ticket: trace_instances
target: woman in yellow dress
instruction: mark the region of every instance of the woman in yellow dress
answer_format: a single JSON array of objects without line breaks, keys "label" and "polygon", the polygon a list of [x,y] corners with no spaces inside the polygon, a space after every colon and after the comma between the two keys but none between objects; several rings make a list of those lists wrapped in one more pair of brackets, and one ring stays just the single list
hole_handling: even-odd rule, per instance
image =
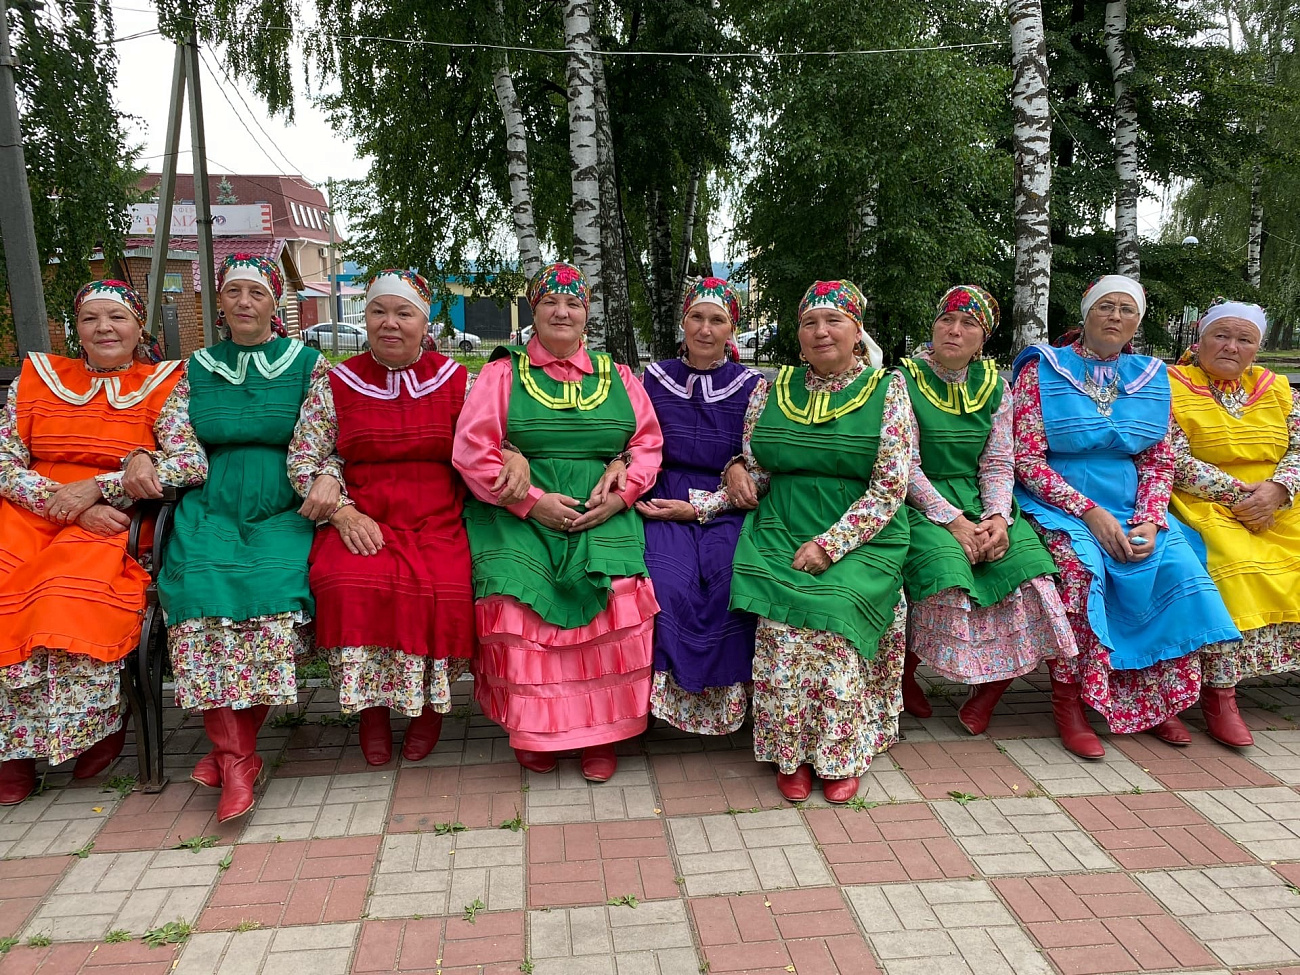
[{"label": "woman in yellow dress", "polygon": [[1253,363],[1265,331],[1265,313],[1259,305],[1219,300],[1201,318],[1199,343],[1179,365],[1170,369],[1173,413],[1172,444],[1177,458],[1171,512],[1201,535],[1207,567],[1243,639],[1209,645],[1202,649],[1202,709],[1210,735],[1226,745],[1244,747],[1254,743],[1235,702],[1235,684],[1246,678],[1300,670],[1300,507],[1292,505],[1300,486],[1300,391],[1291,388],[1287,379]]}]

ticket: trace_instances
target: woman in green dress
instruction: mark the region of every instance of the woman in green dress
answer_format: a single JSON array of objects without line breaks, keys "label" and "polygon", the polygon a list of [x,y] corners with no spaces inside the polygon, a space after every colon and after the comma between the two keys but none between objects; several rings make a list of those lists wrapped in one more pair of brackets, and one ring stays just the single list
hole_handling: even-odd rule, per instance
[{"label": "woman in green dress", "polygon": [[1055,563],[1015,505],[1011,398],[994,362],[980,353],[999,321],[999,306],[991,294],[972,284],[947,290],[938,303],[931,341],[902,364],[913,412],[912,463],[906,510],[911,532],[910,554],[903,575],[909,607],[908,650],[903,682],[903,707],[917,717],[928,717],[932,709],[912,674],[920,660],[948,679],[972,685],[973,691],[957,715],[971,734],[983,734],[1000,697],[1015,677],[1035,671],[1042,660],[1073,657],[1078,651],[1054,579]]},{"label": "woman in green dress", "polygon": [[[308,587],[308,559],[315,524],[298,513],[302,504],[287,475],[287,448],[310,383],[326,373],[328,365],[320,352],[284,335],[275,313],[284,288],[278,267],[266,258],[237,254],[226,258],[218,279],[218,302],[225,341],[194,353],[173,395],[209,455],[207,483],[182,497],[162,563],[158,589],[166,617],[178,707],[201,711],[213,751],[196,765],[192,778],[205,786],[222,788],[217,819],[223,823],[249,812],[264,765],[256,753],[257,734],[271,706],[296,704],[295,658],[309,647],[301,631],[315,609]],[[337,505],[342,477],[337,465],[327,464],[316,481],[309,501]]]},{"label": "woman in green dress", "polygon": [[[734,461],[724,474],[725,492],[701,502],[702,516],[733,506],[750,509],[734,555],[731,608],[759,615],[754,662],[754,749],[757,760],[776,763],[778,788],[787,799],[798,802],[809,796],[813,770],[822,779],[825,798],[835,804],[851,800],[873,757],[897,739],[905,613],[901,597],[902,567],[908,551],[908,523],[899,510],[905,496],[910,465],[911,419],[903,377],[881,371],[878,353],[862,328],[864,299],[852,282],[815,282],[800,304],[798,336],[805,367],[782,367],[771,386],[759,386],[751,397],[744,425],[743,460]],[[862,360],[874,350],[872,366]]]}]

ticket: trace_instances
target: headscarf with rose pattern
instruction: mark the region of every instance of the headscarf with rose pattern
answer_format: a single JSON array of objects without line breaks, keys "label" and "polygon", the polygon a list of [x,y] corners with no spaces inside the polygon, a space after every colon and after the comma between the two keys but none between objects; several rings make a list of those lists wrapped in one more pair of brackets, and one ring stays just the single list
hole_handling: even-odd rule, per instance
[{"label": "headscarf with rose pattern", "polygon": [[964,313],[972,315],[979,323],[987,340],[1000,323],[1000,307],[995,298],[987,291],[975,285],[960,285],[949,289],[940,299],[936,308],[936,319],[947,313]]},{"label": "headscarf with rose pattern", "polygon": [[585,309],[590,309],[590,296],[588,283],[581,270],[573,265],[565,262],[554,262],[544,267],[530,279],[527,289],[526,296],[531,308],[535,309],[542,298],[549,294],[571,295],[580,298]]}]

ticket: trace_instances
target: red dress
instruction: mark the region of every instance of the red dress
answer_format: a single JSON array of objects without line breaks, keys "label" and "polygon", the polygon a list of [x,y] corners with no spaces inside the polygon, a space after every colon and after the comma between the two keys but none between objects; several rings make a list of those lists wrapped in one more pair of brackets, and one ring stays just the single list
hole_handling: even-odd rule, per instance
[{"label": "red dress", "polygon": [[310,582],[316,601],[317,644],[324,647],[378,646],[436,659],[470,657],[475,644],[470,552],[462,520],[465,486],[450,461],[455,428],[464,401],[467,373],[462,366],[434,351],[428,351],[408,370],[391,372],[366,353],[347,360],[328,373],[338,421],[337,453],[343,458],[347,493],[359,511],[377,521],[386,543],[375,556],[357,556],[347,551],[337,530],[329,526],[318,533],[311,555]]}]

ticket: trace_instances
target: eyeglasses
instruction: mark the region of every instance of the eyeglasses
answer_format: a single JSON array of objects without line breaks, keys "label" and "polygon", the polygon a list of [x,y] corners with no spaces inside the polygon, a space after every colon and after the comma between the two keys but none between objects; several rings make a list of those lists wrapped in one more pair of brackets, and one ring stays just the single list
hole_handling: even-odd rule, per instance
[{"label": "eyeglasses", "polygon": [[1135,305],[1127,304],[1118,305],[1112,302],[1104,301],[1098,303],[1093,307],[1104,316],[1108,317],[1118,310],[1122,318],[1131,319],[1139,317],[1139,310]]}]

